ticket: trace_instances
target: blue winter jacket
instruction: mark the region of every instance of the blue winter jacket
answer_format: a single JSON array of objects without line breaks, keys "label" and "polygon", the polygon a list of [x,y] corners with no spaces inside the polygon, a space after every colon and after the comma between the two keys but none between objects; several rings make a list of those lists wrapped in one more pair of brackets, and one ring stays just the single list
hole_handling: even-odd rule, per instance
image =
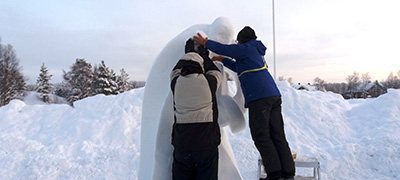
[{"label": "blue winter jacket", "polygon": [[246,72],[242,74],[245,70],[250,70],[262,68],[267,63],[262,59],[265,54],[266,48],[261,41],[257,40],[252,40],[246,43],[240,44],[233,44],[229,45],[221,44],[212,40],[208,40],[206,43],[207,48],[216,53],[221,55],[230,57],[235,59],[235,61],[229,58],[223,58],[223,64],[230,69],[234,71],[239,75],[243,74],[239,78],[241,85],[242,90],[245,97],[245,108],[251,102],[258,99],[263,98],[277,96],[281,96],[280,92],[276,85],[274,80],[268,70],[269,69],[262,69],[262,70]]}]

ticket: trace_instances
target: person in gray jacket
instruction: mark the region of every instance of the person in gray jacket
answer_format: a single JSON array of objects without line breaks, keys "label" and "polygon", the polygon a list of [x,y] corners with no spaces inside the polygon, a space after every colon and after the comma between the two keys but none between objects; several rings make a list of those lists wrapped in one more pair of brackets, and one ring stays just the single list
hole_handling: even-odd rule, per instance
[{"label": "person in gray jacket", "polygon": [[222,77],[221,73],[209,57],[209,50],[203,46],[194,45],[194,40],[190,39],[186,42],[185,49],[185,54],[178,62],[171,72],[171,89],[173,94],[174,110],[174,121],[172,133],[172,145],[174,146],[172,175],[174,180],[194,179],[201,180],[199,179],[216,180],[218,177],[218,147],[221,141],[220,129],[218,122],[218,111],[216,99],[216,91],[219,85]]}]

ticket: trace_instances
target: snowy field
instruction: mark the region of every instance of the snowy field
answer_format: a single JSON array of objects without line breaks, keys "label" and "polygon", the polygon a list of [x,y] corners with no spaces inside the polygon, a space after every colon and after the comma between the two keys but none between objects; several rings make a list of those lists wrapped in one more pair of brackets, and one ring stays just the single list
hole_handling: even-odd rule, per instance
[{"label": "snowy field", "polygon": [[[0,168],[0,180],[22,180],[39,179],[43,180],[62,179],[106,179],[115,180],[138,179],[140,152],[140,143],[142,103],[144,88],[140,88],[118,95],[107,96],[99,95],[75,102],[75,108],[63,104],[49,105],[41,103],[31,96],[24,101],[14,100],[7,105],[0,108]],[[277,82],[283,96],[283,111],[286,135],[293,153],[297,153],[297,158],[315,157],[321,162],[321,179],[372,179],[400,179],[400,90],[389,90],[388,93],[375,99],[344,100],[340,95],[328,92],[310,91],[299,91],[292,88],[285,82]],[[248,180],[257,179],[257,162],[258,154],[252,142],[248,128],[234,135],[229,130],[225,129],[235,155],[243,179]],[[310,173],[304,169],[299,169],[298,173]]]}]

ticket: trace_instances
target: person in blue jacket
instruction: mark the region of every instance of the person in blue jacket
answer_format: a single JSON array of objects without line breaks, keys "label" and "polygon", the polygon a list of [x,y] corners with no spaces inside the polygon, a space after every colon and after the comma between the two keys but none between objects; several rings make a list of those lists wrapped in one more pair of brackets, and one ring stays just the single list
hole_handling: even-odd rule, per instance
[{"label": "person in blue jacket", "polygon": [[264,167],[267,173],[267,179],[293,179],[295,172],[294,161],[287,141],[285,136],[283,120],[281,110],[281,94],[274,80],[268,70],[268,67],[263,57],[267,49],[262,42],[258,40],[254,30],[250,27],[246,26],[237,34],[237,44],[222,44],[204,37],[199,33],[193,38],[197,44],[204,45],[210,50],[222,56],[215,56],[211,59],[215,61],[220,61],[227,67],[237,73],[240,81],[242,90],[245,98],[245,107],[249,109],[249,124],[252,138],[262,158]]}]

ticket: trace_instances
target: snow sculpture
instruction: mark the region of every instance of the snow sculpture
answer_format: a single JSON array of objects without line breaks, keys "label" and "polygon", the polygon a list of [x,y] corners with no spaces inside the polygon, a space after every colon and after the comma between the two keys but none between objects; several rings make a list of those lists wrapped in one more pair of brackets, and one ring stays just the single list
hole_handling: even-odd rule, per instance
[{"label": "snow sculpture", "polygon": [[[140,159],[139,175],[138,180],[145,180],[150,179],[158,180],[162,179],[169,180],[172,176],[173,147],[171,144],[171,135],[173,120],[173,107],[172,94],[170,90],[170,73],[175,64],[184,54],[184,46],[187,39],[199,32],[205,35],[212,39],[222,43],[231,43],[234,37],[233,26],[227,18],[219,17],[211,25],[195,25],[182,32],[169,42],[156,58],[148,77],[144,94],[143,101]],[[221,144],[219,147],[219,179],[223,180],[242,179],[236,164],[232,149],[222,127],[228,126],[233,133],[238,132],[244,129],[246,125],[244,117],[245,109],[243,106],[244,100],[237,75],[228,69],[228,72],[234,79],[237,89],[235,96],[231,97],[228,92],[226,70],[221,63],[216,63],[223,75],[223,81],[217,92],[217,99],[219,111],[219,121],[221,128]]]}]

